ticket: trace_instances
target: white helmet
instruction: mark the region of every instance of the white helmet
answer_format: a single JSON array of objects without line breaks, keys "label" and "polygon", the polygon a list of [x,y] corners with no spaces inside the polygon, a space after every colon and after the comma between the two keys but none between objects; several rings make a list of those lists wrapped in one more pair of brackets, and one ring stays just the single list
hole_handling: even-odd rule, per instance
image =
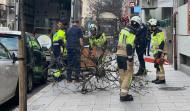
[{"label": "white helmet", "polygon": [[140,27],[140,26],[142,23],[142,21],[140,17],[138,16],[133,16],[131,19],[131,26],[135,27],[136,28]]},{"label": "white helmet", "polygon": [[151,19],[147,22],[152,26],[157,26],[158,25],[158,21],[155,19]]},{"label": "white helmet", "polygon": [[97,30],[97,26],[95,24],[91,24],[90,27],[90,31],[92,31]]},{"label": "white helmet", "polygon": [[131,21],[134,21],[140,24],[142,23],[142,21],[140,17],[138,16],[133,16],[131,19]]}]

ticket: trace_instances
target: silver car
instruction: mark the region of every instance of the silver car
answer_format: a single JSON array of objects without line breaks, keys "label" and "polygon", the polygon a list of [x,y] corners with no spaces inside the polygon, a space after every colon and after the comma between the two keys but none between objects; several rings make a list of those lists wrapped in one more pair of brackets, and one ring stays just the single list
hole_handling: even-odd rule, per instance
[{"label": "silver car", "polygon": [[16,62],[13,60],[14,58],[4,45],[1,42],[0,44],[0,105],[7,101],[13,97],[14,97],[17,91],[15,91],[19,89],[17,89],[18,77],[18,62]]}]

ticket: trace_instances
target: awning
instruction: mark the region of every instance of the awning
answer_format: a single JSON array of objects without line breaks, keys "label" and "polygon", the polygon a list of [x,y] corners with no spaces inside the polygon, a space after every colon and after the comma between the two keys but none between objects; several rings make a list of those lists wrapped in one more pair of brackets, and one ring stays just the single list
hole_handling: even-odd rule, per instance
[{"label": "awning", "polygon": [[158,0],[158,6],[156,7],[173,7],[173,0]]},{"label": "awning", "polygon": [[105,13],[102,13],[99,15],[99,19],[117,19],[117,18],[113,13],[107,12],[103,12]]}]

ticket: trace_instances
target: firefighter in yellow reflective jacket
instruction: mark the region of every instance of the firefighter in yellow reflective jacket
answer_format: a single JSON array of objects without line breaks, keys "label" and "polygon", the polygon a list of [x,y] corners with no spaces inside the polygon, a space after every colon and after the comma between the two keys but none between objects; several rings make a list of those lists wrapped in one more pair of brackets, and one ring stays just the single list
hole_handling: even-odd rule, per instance
[{"label": "firefighter in yellow reflective jacket", "polygon": [[[157,27],[159,24],[159,22],[155,19],[151,19],[148,21],[148,25],[152,26],[150,27],[149,27],[152,32],[153,32],[152,35],[153,35],[152,39],[153,51],[154,57],[155,59],[158,58],[164,57],[165,54],[167,54],[166,46],[165,44],[165,40],[164,33]],[[163,59],[161,59],[160,62],[162,64],[156,64],[155,62],[154,66],[156,69],[156,80],[151,81],[156,84],[161,84],[165,83],[165,74],[163,66]]]},{"label": "firefighter in yellow reflective jacket", "polygon": [[105,33],[103,33],[97,32],[97,28],[95,24],[91,24],[90,27],[91,34],[92,34],[90,38],[89,37],[90,49],[90,53],[92,53],[92,50],[93,46],[96,46],[96,58],[99,60],[101,60],[98,62],[103,64],[104,60],[107,55],[108,52],[107,47],[107,41],[105,35]]},{"label": "firefighter in yellow reflective jacket", "polygon": [[[66,49],[65,44],[66,44],[65,33],[62,29],[58,29],[57,31],[53,36],[53,51],[54,55],[57,60],[57,61],[62,61],[63,63],[63,55],[67,54],[66,53]],[[57,66],[58,65],[56,72],[54,74],[54,78],[56,79],[60,77],[61,76],[61,72],[59,71],[61,71],[63,67],[61,63],[59,62],[58,62]],[[60,23],[56,24],[59,25],[59,24]]]},{"label": "firefighter in yellow reflective jacket", "polygon": [[141,22],[141,18],[139,16],[135,16],[131,18],[131,24],[130,26],[126,26],[125,28],[121,30],[119,38],[117,54],[117,59],[118,65],[120,76],[120,87],[121,85],[120,100],[123,101],[131,101],[133,100],[133,96],[128,94],[130,85],[132,80],[133,68],[133,59],[134,51],[133,51],[135,43],[136,35],[136,29],[140,27]]}]

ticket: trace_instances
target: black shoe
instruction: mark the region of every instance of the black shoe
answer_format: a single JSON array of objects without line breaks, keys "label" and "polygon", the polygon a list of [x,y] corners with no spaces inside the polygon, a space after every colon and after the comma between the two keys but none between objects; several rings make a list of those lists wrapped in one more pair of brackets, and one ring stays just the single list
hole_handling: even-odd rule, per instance
[{"label": "black shoe", "polygon": [[147,55],[150,56],[150,54]]},{"label": "black shoe", "polygon": [[154,83],[156,84],[165,84],[165,80],[159,80]]},{"label": "black shoe", "polygon": [[152,83],[154,83],[160,79],[154,79],[156,80],[152,80]]},{"label": "black shoe", "polygon": [[122,98],[120,95],[120,101],[133,101],[133,96],[128,94],[127,96],[123,96]]},{"label": "black shoe", "polygon": [[138,72],[133,76],[142,76],[142,73]]},{"label": "black shoe", "polygon": [[136,72],[135,76],[142,76],[144,71],[143,69],[139,69],[137,73]]}]

